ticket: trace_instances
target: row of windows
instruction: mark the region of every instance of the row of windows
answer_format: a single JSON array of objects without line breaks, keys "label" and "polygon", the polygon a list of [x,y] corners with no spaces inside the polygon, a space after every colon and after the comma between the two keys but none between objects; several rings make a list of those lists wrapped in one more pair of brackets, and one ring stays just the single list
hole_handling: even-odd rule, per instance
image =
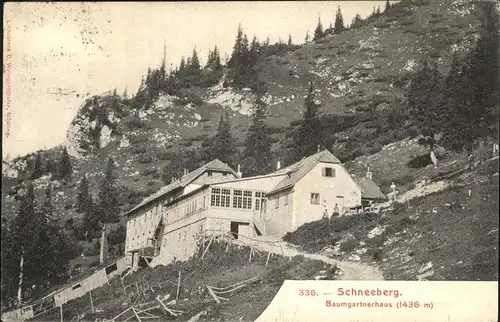
[{"label": "row of windows", "polygon": [[206,196],[202,196],[204,197],[196,199],[189,201],[185,207],[185,211],[186,215],[188,215],[192,214],[197,211],[197,210],[206,208]]},{"label": "row of windows", "polygon": [[[260,205],[262,201],[265,197],[265,193],[261,192],[255,192],[255,202],[253,199],[253,192],[246,190],[233,190],[232,207],[240,209],[252,209],[253,202],[255,205],[255,209],[258,210],[260,209]],[[217,188],[212,188],[211,193],[211,206],[220,207],[231,208],[231,190],[227,189]]]}]

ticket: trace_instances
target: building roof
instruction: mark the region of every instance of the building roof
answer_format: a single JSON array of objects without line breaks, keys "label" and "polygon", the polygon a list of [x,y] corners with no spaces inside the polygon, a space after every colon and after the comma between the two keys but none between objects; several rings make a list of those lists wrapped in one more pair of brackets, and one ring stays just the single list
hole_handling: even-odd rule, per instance
[{"label": "building roof", "polygon": [[296,163],[288,167],[279,170],[273,173],[278,174],[288,174],[273,189],[267,193],[268,195],[287,189],[291,188],[308,173],[320,162],[341,164],[341,162],[327,150],[322,151],[303,159]]},{"label": "building roof", "polygon": [[210,170],[215,171],[229,172],[233,174],[238,177],[237,173],[231,168],[220,160],[216,159],[185,175],[178,180],[174,181],[158,190],[158,191],[145,199],[140,203],[130,210],[123,215],[127,216],[133,213],[137,210],[164,196],[169,193],[180,188],[183,188],[194,181],[197,178],[205,172]]},{"label": "building roof", "polygon": [[385,195],[384,195],[376,184],[369,178],[365,176],[354,176],[353,174],[353,177],[356,182],[360,187],[362,191],[362,198],[375,199],[387,199]]}]

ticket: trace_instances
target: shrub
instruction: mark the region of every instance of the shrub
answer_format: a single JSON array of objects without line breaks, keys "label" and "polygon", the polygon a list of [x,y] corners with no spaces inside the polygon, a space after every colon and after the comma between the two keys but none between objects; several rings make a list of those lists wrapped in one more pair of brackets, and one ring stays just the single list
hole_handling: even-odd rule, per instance
[{"label": "shrub", "polygon": [[157,160],[158,159],[164,161],[168,160],[172,158],[172,153],[170,153],[166,151],[160,151],[156,153]]},{"label": "shrub", "polygon": [[335,232],[341,232],[349,229],[355,225],[360,221],[360,217],[358,216],[340,216],[335,219],[333,225],[334,223],[334,228]]},{"label": "shrub", "polygon": [[379,248],[369,248],[367,252],[368,255],[372,256],[373,260],[378,261],[382,260],[383,252],[383,250]]},{"label": "shrub", "polygon": [[142,163],[140,164],[144,164],[151,163],[153,161],[153,157],[146,153],[141,153],[137,158],[137,162]]},{"label": "shrub", "polygon": [[146,153],[146,148],[143,146],[134,146],[136,147],[132,147],[131,152],[133,154],[139,154]]},{"label": "shrub", "polygon": [[151,168],[147,168],[143,170],[141,174],[142,176],[146,176],[157,173],[159,171],[155,168],[153,167]]},{"label": "shrub", "polygon": [[346,241],[341,244],[340,249],[341,252],[345,252],[347,253],[353,251],[358,246],[358,242],[354,239],[351,239]]},{"label": "shrub", "polygon": [[149,140],[147,135],[131,135],[130,137],[129,135],[129,140],[130,144],[136,144],[143,143]]},{"label": "shrub", "polygon": [[130,115],[125,118],[124,122],[127,128],[131,130],[141,129],[144,125],[144,124],[138,116],[134,115]]},{"label": "shrub", "polygon": [[378,28],[383,29],[391,27],[391,23],[380,23],[375,26]]}]

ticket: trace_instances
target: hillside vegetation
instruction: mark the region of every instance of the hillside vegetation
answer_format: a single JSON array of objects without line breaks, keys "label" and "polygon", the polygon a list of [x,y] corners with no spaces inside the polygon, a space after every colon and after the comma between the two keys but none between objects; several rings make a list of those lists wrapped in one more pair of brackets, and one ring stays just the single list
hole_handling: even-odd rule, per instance
[{"label": "hillside vegetation", "polygon": [[285,236],[284,240],[300,246],[311,252],[324,253],[335,258],[340,258],[369,263],[380,268],[387,280],[415,280],[424,278],[428,280],[498,280],[498,213],[499,209],[498,196],[498,159],[485,163],[477,169],[440,182],[440,188],[434,193],[427,193],[422,190],[411,199],[405,202],[397,203],[377,214],[368,213],[358,216],[338,217],[331,220],[325,220],[308,223]]},{"label": "hillside vegetation", "polygon": [[[363,174],[370,165],[376,182],[385,193],[393,180],[404,193],[439,173],[455,170],[467,163],[467,154],[487,150],[496,142],[498,117],[497,91],[498,75],[497,57],[498,39],[491,36],[498,23],[493,4],[456,0],[439,1],[402,1],[353,24],[315,32],[313,39],[299,45],[291,40],[274,44],[256,39],[248,40],[243,25],[237,30],[233,53],[225,63],[215,45],[205,66],[200,65],[196,50],[173,70],[167,70],[165,58],[145,73],[140,87],[131,94],[112,91],[85,100],[67,131],[67,141],[61,146],[25,155],[3,163],[2,200],[2,244],[7,246],[1,257],[9,256],[8,275],[2,274],[2,290],[2,304],[15,297],[22,251],[15,242],[16,231],[29,226],[27,219],[20,227],[13,224],[23,211],[19,206],[33,186],[29,215],[43,214],[61,242],[64,269],[27,294],[26,298],[36,297],[57,286],[60,281],[98,267],[99,235],[104,222],[109,229],[109,260],[123,254],[125,217],[111,218],[128,210],[188,169],[192,170],[217,157],[234,168],[241,164],[243,175],[262,173],[272,169],[278,159],[286,166],[321,146],[328,149],[341,160],[352,173]],[[23,243],[32,255],[39,251],[31,245],[44,245],[43,239],[27,240]],[[438,168],[429,167],[429,150],[434,150],[439,161]],[[25,278],[30,282],[39,280],[38,272]],[[440,200],[429,199],[429,207],[434,208]]]},{"label": "hillside vegetation", "polygon": [[[284,258],[275,255],[266,263],[267,254],[256,255],[249,263],[250,248],[233,246],[226,250],[226,245],[213,243],[205,257],[197,256],[185,262],[178,262],[152,269],[144,268],[124,278],[125,292],[119,280],[114,280],[108,285],[92,291],[94,309],[96,313],[92,313],[88,295],[76,299],[63,306],[64,319],[69,320],[78,315],[82,321],[94,321],[98,319],[111,319],[129,307],[134,305],[139,309],[141,303],[149,303],[158,296],[170,295],[166,303],[176,298],[177,291],[178,273],[181,272],[179,299],[168,307],[185,312],[174,320],[179,321],[186,321],[201,312],[206,312],[198,321],[253,321],[263,312],[286,279],[335,279],[336,268],[319,261],[309,260],[302,257]],[[206,286],[225,287],[259,276],[259,280],[226,296],[229,300],[217,304],[207,291]],[[32,321],[56,321],[60,319],[59,311],[55,309],[34,319]],[[150,312],[161,317],[150,321],[162,321],[172,318],[159,308]],[[144,291],[137,295],[136,282]],[[124,319],[133,313],[129,312]],[[153,306],[154,302],[146,307]]]}]

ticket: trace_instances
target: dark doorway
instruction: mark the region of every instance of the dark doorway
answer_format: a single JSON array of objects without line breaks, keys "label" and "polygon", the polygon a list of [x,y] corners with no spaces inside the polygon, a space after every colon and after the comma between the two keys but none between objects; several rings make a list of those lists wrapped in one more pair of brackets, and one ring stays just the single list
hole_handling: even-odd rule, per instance
[{"label": "dark doorway", "polygon": [[236,239],[238,239],[238,233],[239,223],[237,222],[231,222],[231,224],[230,228],[232,236]]}]

